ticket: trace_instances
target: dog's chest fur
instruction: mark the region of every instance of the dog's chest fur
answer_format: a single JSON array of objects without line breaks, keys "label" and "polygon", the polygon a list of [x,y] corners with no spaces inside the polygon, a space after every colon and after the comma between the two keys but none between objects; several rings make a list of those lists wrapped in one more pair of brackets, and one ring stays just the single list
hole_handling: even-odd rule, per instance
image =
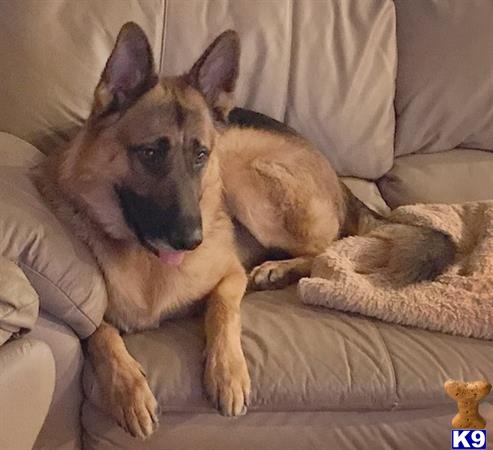
[{"label": "dog's chest fur", "polygon": [[231,265],[230,255],[234,254],[234,236],[230,220],[225,214],[214,222],[214,229],[209,232],[199,248],[187,254],[181,264],[176,267],[164,264],[155,256],[137,245],[125,248],[115,248],[96,255],[104,272],[108,293],[108,306],[105,318],[123,331],[132,331],[157,327],[161,321],[185,308],[195,301],[202,299],[213,290]]}]

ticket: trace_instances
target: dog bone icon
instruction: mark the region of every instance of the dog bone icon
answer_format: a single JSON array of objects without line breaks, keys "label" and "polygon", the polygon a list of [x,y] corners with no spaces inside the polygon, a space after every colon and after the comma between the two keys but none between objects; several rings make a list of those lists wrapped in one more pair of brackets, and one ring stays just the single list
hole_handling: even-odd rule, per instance
[{"label": "dog bone icon", "polygon": [[486,421],[479,413],[479,402],[488,395],[492,387],[490,383],[485,380],[471,382],[467,382],[455,380],[449,380],[444,383],[445,392],[452,398],[457,401],[458,408],[458,412],[452,420],[452,427],[458,429],[484,429],[486,425]]}]

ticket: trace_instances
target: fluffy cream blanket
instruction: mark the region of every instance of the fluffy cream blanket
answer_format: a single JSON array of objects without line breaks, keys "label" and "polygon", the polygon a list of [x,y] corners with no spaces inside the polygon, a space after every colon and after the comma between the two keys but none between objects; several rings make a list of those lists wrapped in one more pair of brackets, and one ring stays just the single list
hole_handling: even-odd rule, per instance
[{"label": "fluffy cream blanket", "polygon": [[[315,260],[310,278],[303,278],[298,284],[298,292],[302,302],[361,314],[385,321],[458,335],[493,340],[493,202],[475,202],[457,205],[416,205],[397,208],[389,217],[391,224],[381,225],[367,235],[350,237],[337,241],[323,254]],[[401,224],[432,227],[449,235],[458,248],[454,263],[441,275],[434,280],[408,284],[404,282],[406,275],[393,267],[391,254],[411,252],[413,248],[412,235],[407,234],[408,227]],[[386,232],[378,233],[379,228],[384,228]]]}]

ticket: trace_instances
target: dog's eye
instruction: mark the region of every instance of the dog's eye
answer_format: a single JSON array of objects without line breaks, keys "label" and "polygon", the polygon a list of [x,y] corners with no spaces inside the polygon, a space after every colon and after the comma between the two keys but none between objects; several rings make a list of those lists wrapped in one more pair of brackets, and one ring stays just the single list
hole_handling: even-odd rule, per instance
[{"label": "dog's eye", "polygon": [[155,166],[160,164],[163,159],[165,154],[169,147],[169,140],[166,138],[160,138],[150,144],[139,145],[132,148],[135,152],[143,164],[149,167]]},{"label": "dog's eye", "polygon": [[195,154],[194,165],[198,168],[202,167],[206,162],[209,156],[209,152],[207,148],[204,146],[200,146],[195,150]]},{"label": "dog's eye", "polygon": [[153,165],[158,163],[162,158],[162,153],[158,148],[150,147],[142,147],[138,149],[138,154],[141,161],[147,165]]}]

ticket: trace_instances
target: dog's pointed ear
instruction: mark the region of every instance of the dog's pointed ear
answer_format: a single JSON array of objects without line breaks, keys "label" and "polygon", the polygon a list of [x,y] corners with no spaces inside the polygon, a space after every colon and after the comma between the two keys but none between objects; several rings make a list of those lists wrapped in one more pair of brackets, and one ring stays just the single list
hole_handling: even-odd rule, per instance
[{"label": "dog's pointed ear", "polygon": [[228,114],[234,105],[234,91],[239,71],[240,49],[240,42],[238,34],[232,30],[227,30],[217,37],[196,62],[191,69],[185,76],[188,83],[201,92],[218,120],[225,121]]},{"label": "dog's pointed ear", "polygon": [[97,115],[104,115],[116,111],[125,109],[144,93],[157,83],[158,77],[155,70],[151,47],[143,30],[136,24],[128,21],[120,30],[114,47],[104,69],[94,95],[93,113]]}]

